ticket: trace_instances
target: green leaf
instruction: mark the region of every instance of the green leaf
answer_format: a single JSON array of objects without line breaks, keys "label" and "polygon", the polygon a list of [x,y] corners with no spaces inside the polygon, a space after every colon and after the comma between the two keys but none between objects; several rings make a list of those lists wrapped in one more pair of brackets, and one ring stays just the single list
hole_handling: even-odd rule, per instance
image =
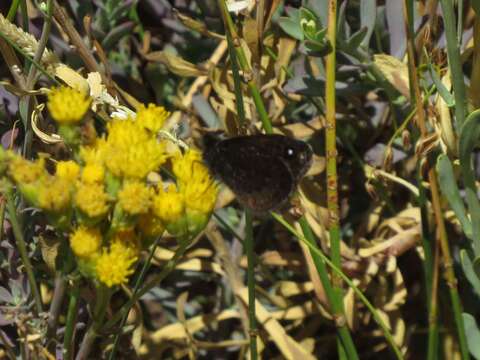
[{"label": "green leaf", "polygon": [[366,28],[367,30],[363,39],[361,43],[362,46],[368,46],[371,36],[375,26],[376,20],[376,0],[361,0],[360,7],[360,14],[361,28]]},{"label": "green leaf", "polygon": [[480,332],[477,325],[475,318],[471,315],[467,313],[462,314],[463,317],[465,332],[467,339],[468,348],[472,356],[476,359],[480,359]]},{"label": "green leaf", "polygon": [[132,34],[134,28],[137,25],[133,22],[128,21],[121,24],[121,25],[117,26],[110,30],[110,31],[105,37],[102,42],[102,46],[105,50],[109,50],[115,46],[117,46],[119,41],[123,38]]},{"label": "green leaf", "polygon": [[477,279],[480,278],[480,257],[476,257],[473,262],[472,266],[473,270],[477,277]]},{"label": "green leaf", "polygon": [[439,94],[445,102],[446,103],[448,107],[452,107],[455,105],[455,101],[454,97],[441,81],[441,79],[434,68],[430,62],[428,62],[428,66],[429,72],[437,90]]},{"label": "green leaf", "polygon": [[463,125],[460,132],[459,145],[459,158],[465,185],[466,187],[472,189],[475,193],[476,189],[474,171],[471,159],[472,153],[477,144],[478,140],[480,137],[480,110],[475,110],[468,116]]},{"label": "green leaf", "polygon": [[466,188],[465,193],[466,191],[466,199],[468,206],[469,213],[472,226],[472,232],[473,250],[476,257],[480,256],[480,203],[477,196],[476,192],[469,188]]},{"label": "green leaf", "polygon": [[328,0],[307,0],[303,2],[305,7],[307,7],[313,11],[319,18],[320,22],[322,26],[327,24],[328,18]]},{"label": "green leaf", "polygon": [[301,41],[304,39],[304,35],[302,27],[300,23],[300,11],[297,9],[293,9],[291,12],[289,17],[280,17],[278,20],[278,24],[284,32],[293,38]]},{"label": "green leaf", "polygon": [[447,199],[451,207],[461,224],[464,232],[467,237],[472,238],[472,226],[467,216],[461,196],[455,180],[452,164],[447,156],[442,154],[438,157],[436,167],[439,177],[440,188],[443,194]]},{"label": "green leaf", "polygon": [[462,268],[466,278],[472,286],[472,288],[476,295],[480,297],[480,280],[477,275],[474,269],[474,266],[469,256],[467,251],[463,248],[460,252],[460,257]]},{"label": "green leaf", "polygon": [[459,156],[460,164],[466,191],[466,197],[470,213],[472,228],[472,237],[468,237],[473,240],[473,248],[476,256],[480,256],[480,205],[477,196],[477,188],[475,182],[475,178],[474,167],[472,161],[472,154],[474,149],[477,145],[480,137],[480,110],[476,110],[469,115],[461,128],[459,140]]},{"label": "green leaf", "polygon": [[345,46],[345,49],[348,50],[353,51],[360,47],[360,46],[364,41],[368,33],[368,29],[365,27],[363,27],[352,35],[348,40]]}]

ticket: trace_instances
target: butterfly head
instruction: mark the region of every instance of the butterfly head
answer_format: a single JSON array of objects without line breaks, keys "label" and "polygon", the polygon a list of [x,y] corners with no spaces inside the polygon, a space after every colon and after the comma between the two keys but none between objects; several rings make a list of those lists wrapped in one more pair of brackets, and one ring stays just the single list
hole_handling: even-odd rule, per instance
[{"label": "butterfly head", "polygon": [[282,147],[281,152],[283,161],[287,162],[288,167],[297,179],[303,177],[310,167],[312,162],[313,152],[310,146],[305,142],[293,139],[288,139],[288,141],[284,141],[281,145]]}]

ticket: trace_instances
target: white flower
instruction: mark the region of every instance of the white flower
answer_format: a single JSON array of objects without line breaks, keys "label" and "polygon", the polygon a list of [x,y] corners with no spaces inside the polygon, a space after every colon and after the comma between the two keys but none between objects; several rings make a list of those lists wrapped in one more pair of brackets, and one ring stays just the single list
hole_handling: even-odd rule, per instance
[{"label": "white flower", "polygon": [[228,1],[226,5],[229,12],[233,12],[237,14],[243,10],[248,8],[253,4],[255,0],[236,0],[231,1]]}]

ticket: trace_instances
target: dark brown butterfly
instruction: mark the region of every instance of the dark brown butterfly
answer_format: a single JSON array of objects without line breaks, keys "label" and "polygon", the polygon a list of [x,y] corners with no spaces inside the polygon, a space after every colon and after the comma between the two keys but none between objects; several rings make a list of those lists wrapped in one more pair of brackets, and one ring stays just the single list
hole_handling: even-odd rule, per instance
[{"label": "dark brown butterfly", "polygon": [[295,190],[299,180],[303,177],[311,165],[313,152],[311,148],[307,143],[281,135],[258,135],[234,137],[222,140],[212,134],[206,134],[203,139],[204,145],[203,158],[213,175],[221,180],[234,192],[241,203],[257,212],[268,211],[279,207],[284,204]]}]

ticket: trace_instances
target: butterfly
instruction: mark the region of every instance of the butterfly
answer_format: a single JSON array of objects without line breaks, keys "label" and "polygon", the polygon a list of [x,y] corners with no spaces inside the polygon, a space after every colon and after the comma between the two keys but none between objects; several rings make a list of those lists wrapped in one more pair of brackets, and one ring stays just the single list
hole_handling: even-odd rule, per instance
[{"label": "butterfly", "polygon": [[311,147],[305,142],[277,134],[241,136],[220,140],[217,136],[210,134],[205,134],[203,138],[204,147],[203,159],[213,175],[227,185],[236,195],[238,200],[245,206],[256,212],[264,212],[278,208],[286,202],[295,190],[299,181],[305,174],[311,166],[313,154]]}]

